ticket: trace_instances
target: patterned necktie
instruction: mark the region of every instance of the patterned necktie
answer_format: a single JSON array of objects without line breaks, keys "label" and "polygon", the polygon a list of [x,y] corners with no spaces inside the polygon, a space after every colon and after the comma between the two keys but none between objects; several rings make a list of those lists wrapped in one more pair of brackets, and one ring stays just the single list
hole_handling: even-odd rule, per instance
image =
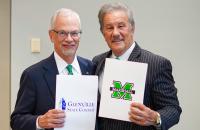
[{"label": "patterned necktie", "polygon": [[66,67],[68,71],[68,75],[73,75],[72,69],[72,65],[70,64],[68,65],[66,66],[68,67]]}]

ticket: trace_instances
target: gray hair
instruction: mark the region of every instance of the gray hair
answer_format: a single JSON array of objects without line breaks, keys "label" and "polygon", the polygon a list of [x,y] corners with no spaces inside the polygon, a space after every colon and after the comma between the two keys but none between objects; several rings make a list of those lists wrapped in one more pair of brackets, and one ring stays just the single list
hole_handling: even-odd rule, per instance
[{"label": "gray hair", "polygon": [[55,19],[56,21],[57,16],[62,15],[67,16],[71,16],[76,17],[79,22],[80,28],[81,31],[81,23],[80,18],[78,14],[79,13],[77,13],[74,11],[70,9],[64,8],[60,8],[62,9],[58,9],[51,18],[49,30],[50,30],[54,29],[55,23]]},{"label": "gray hair", "polygon": [[99,11],[98,16],[100,25],[100,29],[102,32],[103,24],[103,19],[106,14],[114,11],[123,11],[127,14],[129,22],[134,29],[135,24],[133,16],[133,12],[124,4],[120,3],[112,3],[114,4],[109,3],[108,4],[104,4]]}]

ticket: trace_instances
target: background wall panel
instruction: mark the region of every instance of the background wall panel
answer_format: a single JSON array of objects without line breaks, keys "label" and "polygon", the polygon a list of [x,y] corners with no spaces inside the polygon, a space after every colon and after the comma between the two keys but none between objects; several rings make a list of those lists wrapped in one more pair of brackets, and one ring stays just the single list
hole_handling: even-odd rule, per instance
[{"label": "background wall panel", "polygon": [[9,130],[9,123],[10,105],[10,0],[0,0],[0,130]]}]

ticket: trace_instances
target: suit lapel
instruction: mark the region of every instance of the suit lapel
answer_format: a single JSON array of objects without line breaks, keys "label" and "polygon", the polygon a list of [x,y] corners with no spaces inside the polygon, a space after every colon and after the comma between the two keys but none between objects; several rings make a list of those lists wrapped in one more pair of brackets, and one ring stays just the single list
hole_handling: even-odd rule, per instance
[{"label": "suit lapel", "polygon": [[[99,73],[102,72],[105,65],[105,59],[110,57],[112,53],[111,49],[110,51],[109,51],[106,53],[101,57],[97,67],[96,70],[95,74],[97,75],[101,74]],[[135,41],[135,46],[133,50],[128,59],[128,61],[137,61],[137,59],[140,55],[141,53],[141,49],[137,43]]]},{"label": "suit lapel", "polygon": [[135,46],[130,55],[128,59],[128,61],[137,61],[137,59],[140,55],[141,53],[141,49],[137,43],[135,41]]},{"label": "suit lapel", "polygon": [[88,65],[86,64],[88,64],[85,60],[78,56],[77,55],[77,59],[81,70],[82,75],[89,75],[90,73],[90,71],[88,69]]},{"label": "suit lapel", "polygon": [[95,74],[98,75],[100,75],[100,72],[102,72],[104,68],[105,64],[105,59],[110,57],[112,53],[111,49],[109,52],[108,50],[107,54],[106,52],[104,56],[103,54],[103,56],[100,60],[96,69],[96,70]]},{"label": "suit lapel", "polygon": [[47,61],[44,65],[45,72],[44,77],[47,83],[49,89],[53,98],[53,100],[55,99],[56,85],[56,76],[58,73],[58,71],[54,57],[53,53],[47,60]]}]

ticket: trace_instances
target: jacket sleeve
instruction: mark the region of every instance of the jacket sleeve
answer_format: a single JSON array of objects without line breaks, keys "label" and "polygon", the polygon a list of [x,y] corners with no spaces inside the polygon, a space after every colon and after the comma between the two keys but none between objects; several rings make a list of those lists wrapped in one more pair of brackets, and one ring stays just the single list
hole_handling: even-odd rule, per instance
[{"label": "jacket sleeve", "polygon": [[152,94],[154,105],[156,108],[157,112],[159,112],[161,116],[161,129],[163,130],[167,130],[175,124],[177,124],[179,121],[180,115],[182,111],[180,105],[179,107],[179,103],[177,95],[177,90],[173,83],[175,83],[172,74],[172,68],[171,64],[169,60],[165,59],[160,62],[158,66],[157,64],[156,72],[153,79],[153,85]]},{"label": "jacket sleeve", "polygon": [[10,124],[12,129],[15,130],[36,130],[36,120],[38,116],[33,114],[34,113],[34,109],[36,100],[35,95],[35,87],[33,81],[32,81],[28,72],[24,71],[21,77],[20,82],[20,87],[18,92],[17,99],[14,111],[13,112],[11,115],[11,119]]}]

